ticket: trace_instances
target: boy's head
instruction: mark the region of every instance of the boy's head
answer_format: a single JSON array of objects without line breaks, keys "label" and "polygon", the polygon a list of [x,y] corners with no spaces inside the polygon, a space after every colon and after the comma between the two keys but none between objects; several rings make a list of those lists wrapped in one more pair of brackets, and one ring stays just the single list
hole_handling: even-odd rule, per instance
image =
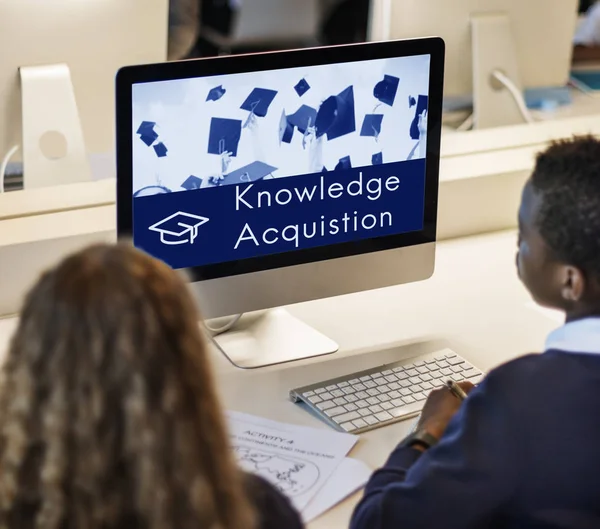
[{"label": "boy's head", "polygon": [[564,310],[571,319],[600,313],[600,140],[587,136],[555,143],[538,156],[534,172],[524,188],[519,214],[519,243],[517,261],[519,276],[538,304]]}]

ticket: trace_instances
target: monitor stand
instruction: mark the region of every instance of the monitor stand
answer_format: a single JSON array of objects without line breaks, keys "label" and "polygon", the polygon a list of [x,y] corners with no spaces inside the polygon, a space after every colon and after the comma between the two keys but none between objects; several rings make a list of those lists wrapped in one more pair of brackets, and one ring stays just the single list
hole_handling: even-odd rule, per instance
[{"label": "monitor stand", "polygon": [[[271,310],[251,313],[242,316],[237,324],[230,330],[213,338],[216,345],[225,356],[236,366],[243,369],[251,369],[289,362],[334,353],[339,349],[338,344],[300,320],[293,316],[286,309],[279,308]],[[213,328],[218,320],[213,320],[209,323]]]},{"label": "monitor stand", "polygon": [[84,139],[69,68],[65,63],[53,65],[20,67],[20,72],[22,103],[22,143],[24,188],[28,189],[87,181],[91,181],[91,170],[87,160]]},{"label": "monitor stand", "polygon": [[[516,101],[516,97],[522,97],[522,89],[516,52],[511,30],[510,19],[506,14],[481,14],[471,16],[472,42],[473,83],[473,108],[474,128],[481,129],[527,123]],[[512,93],[509,89],[494,77],[494,72],[500,72],[511,85],[516,93]]]}]

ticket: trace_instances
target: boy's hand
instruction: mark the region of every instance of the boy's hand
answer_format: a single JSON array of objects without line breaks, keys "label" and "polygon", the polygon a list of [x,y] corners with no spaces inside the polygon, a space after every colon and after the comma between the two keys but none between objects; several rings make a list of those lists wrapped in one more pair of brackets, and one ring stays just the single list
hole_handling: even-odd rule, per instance
[{"label": "boy's hand", "polygon": [[[429,396],[422,411],[417,428],[425,431],[437,439],[442,437],[450,421],[461,406],[462,401],[451,393],[446,387],[431,391]],[[458,385],[468,394],[474,387],[473,383],[467,382],[460,382]]]}]

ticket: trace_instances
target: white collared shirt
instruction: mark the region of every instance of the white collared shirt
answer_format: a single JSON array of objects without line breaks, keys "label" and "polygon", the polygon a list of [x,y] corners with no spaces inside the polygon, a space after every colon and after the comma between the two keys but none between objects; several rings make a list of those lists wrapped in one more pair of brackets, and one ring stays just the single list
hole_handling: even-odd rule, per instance
[{"label": "white collared shirt", "polygon": [[600,318],[592,318],[592,317],[567,323],[561,327],[549,334],[545,346],[545,350],[557,350],[576,353],[600,354]]}]

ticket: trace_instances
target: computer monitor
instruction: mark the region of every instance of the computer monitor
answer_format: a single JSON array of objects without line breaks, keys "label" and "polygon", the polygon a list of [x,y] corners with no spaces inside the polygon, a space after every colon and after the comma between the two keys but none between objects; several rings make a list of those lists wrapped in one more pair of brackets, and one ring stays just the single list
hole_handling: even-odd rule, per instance
[{"label": "computer monitor", "polygon": [[[14,155],[13,161],[25,159],[25,185],[31,187],[68,181],[76,176],[66,174],[72,166],[60,166],[60,160],[53,160],[36,173],[36,159],[37,135],[49,127],[51,132],[59,132],[70,140],[65,158],[75,155],[75,150],[97,155],[114,154],[115,136],[114,127],[114,80],[117,70],[125,65],[166,60],[168,24],[168,0],[92,0],[1,0],[0,5],[0,82],[0,160],[15,146],[21,147]],[[79,142],[82,127],[85,146]],[[23,138],[23,120],[28,138]],[[29,73],[23,80],[23,70]]]},{"label": "computer monitor", "polygon": [[[439,35],[446,42],[447,50],[446,57],[445,98],[473,102],[475,123],[478,128],[516,124],[525,121],[522,110],[523,99],[515,96],[524,89],[566,86],[569,78],[574,35],[578,16],[578,0],[371,0],[370,40],[381,40]],[[500,72],[500,78],[492,77],[495,72]]]},{"label": "computer monitor", "polygon": [[[244,313],[425,279],[434,272],[444,52],[443,40],[433,38],[216,58],[123,68],[117,76],[117,224],[119,237],[132,237],[133,244],[177,269],[187,269],[206,318]],[[223,334],[219,343],[234,364],[245,368],[333,352],[338,346],[278,308],[249,318],[236,334]]]}]

